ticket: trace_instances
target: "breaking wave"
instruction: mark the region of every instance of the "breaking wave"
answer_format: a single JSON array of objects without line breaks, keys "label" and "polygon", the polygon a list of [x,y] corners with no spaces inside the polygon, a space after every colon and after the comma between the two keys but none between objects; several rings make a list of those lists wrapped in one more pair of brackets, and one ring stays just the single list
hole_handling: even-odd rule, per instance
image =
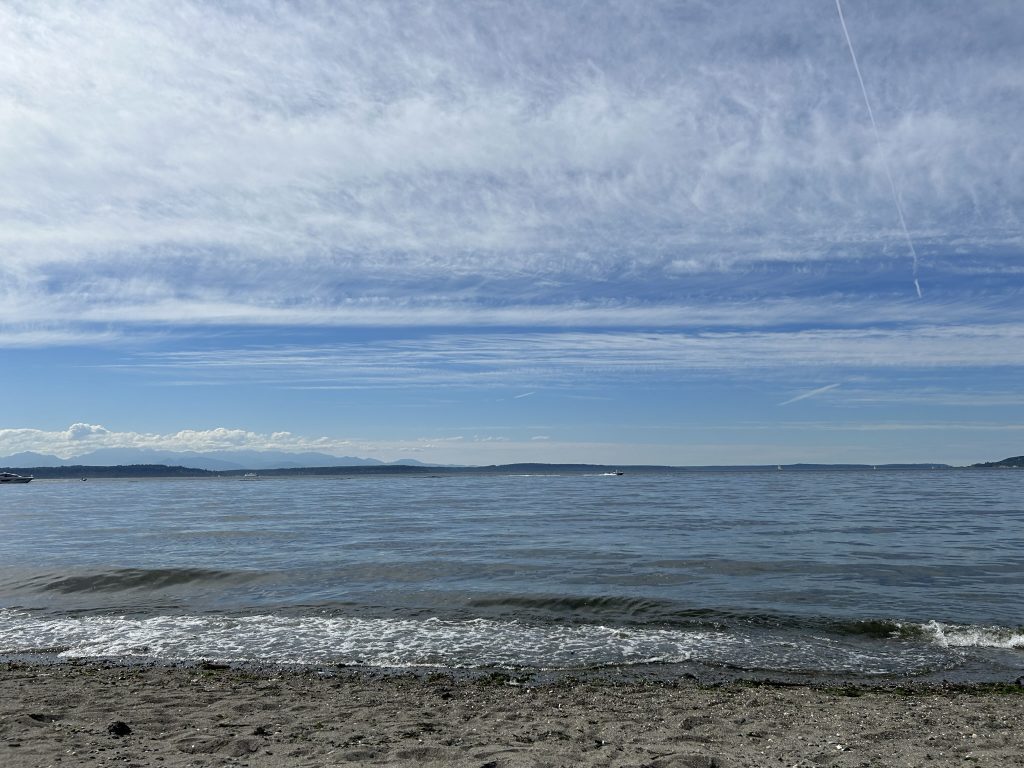
[{"label": "breaking wave", "polygon": [[48,617],[17,610],[0,610],[0,653],[6,656],[59,649],[60,658],[140,658],[172,662],[208,659],[216,661],[354,665],[388,668],[438,667],[455,669],[522,668],[537,670],[578,670],[617,666],[688,664],[723,669],[805,674],[851,674],[860,675],[921,674],[957,666],[960,656],[940,643],[890,643],[780,628],[695,625],[689,628],[623,627],[589,624],[539,623],[485,619],[460,620],[363,617],[328,615],[162,615],[139,617],[93,615]]},{"label": "breaking wave", "polygon": [[1013,629],[995,626],[982,627],[978,626],[947,624],[932,621],[920,626],[921,631],[935,643],[943,647],[952,648],[990,648],[1024,650],[1024,628]]}]

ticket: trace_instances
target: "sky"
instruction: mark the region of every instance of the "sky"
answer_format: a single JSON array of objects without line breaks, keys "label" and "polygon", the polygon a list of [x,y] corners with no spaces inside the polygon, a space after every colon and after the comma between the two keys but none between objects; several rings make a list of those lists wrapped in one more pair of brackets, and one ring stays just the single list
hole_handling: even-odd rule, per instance
[{"label": "sky", "polygon": [[1024,454],[1024,15],[1017,0],[902,2],[867,0],[610,1],[146,2],[0,0],[0,456],[31,450],[68,458],[107,446],[174,450],[269,449],[442,463],[575,462],[690,465],[813,462],[977,462]]}]

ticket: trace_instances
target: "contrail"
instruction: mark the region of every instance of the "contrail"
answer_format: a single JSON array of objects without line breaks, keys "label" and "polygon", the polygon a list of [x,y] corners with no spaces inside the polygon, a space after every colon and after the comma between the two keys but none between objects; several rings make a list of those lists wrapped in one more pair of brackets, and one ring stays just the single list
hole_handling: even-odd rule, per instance
[{"label": "contrail", "polygon": [[918,298],[922,298],[922,292],[918,279],[918,259],[915,247],[906,224],[898,192],[883,147],[880,135],[859,65],[851,39],[845,21],[840,0],[835,0],[838,14],[867,110],[873,130],[877,146],[882,159],[884,170],[889,183],[898,218],[912,256],[913,281]]},{"label": "contrail", "polygon": [[796,396],[778,405],[783,406],[819,395],[834,389],[840,386],[840,383],[836,383],[830,385],[824,386]]}]

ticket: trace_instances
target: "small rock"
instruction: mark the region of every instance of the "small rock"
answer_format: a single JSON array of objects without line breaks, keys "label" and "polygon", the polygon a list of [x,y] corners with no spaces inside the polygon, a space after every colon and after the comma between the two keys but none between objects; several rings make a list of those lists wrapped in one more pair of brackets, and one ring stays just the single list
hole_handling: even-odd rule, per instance
[{"label": "small rock", "polygon": [[107,732],[116,738],[118,738],[132,734],[132,728],[124,721],[114,721],[107,726]]}]

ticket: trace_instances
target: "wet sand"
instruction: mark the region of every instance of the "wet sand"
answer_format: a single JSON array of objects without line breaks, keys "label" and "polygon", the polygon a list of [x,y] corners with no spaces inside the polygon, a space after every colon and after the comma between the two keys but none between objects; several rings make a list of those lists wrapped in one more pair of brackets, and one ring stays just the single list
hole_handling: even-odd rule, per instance
[{"label": "wet sand", "polygon": [[0,665],[0,764],[9,768],[48,766],[332,766],[349,765],[502,767],[507,766],[611,766],[696,768],[757,766],[1024,766],[1024,690],[1017,686],[882,688],[731,684],[705,687],[689,680],[674,684],[565,681],[549,685],[515,685],[502,675],[469,681],[445,677],[384,676],[341,670],[337,675],[277,670],[254,672],[225,669],[103,666],[99,664]]}]

